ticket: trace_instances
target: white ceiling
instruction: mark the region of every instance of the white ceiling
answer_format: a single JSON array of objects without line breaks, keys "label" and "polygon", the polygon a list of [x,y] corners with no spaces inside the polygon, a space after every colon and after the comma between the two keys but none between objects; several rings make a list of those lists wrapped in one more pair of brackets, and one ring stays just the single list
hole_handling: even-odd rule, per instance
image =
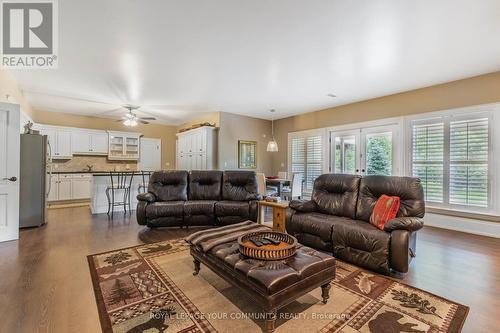
[{"label": "white ceiling", "polygon": [[[59,68],[55,70],[33,70],[13,71],[33,107],[44,110],[111,117],[119,116],[120,112],[107,112],[126,102],[150,106],[142,108],[156,114],[163,123],[178,124],[207,112],[222,111],[270,119],[269,109],[276,108],[275,118],[279,118],[500,70],[500,0],[420,0],[416,1],[340,0],[229,0],[206,1],[200,0],[134,0],[59,0]],[[110,104],[91,103],[86,100],[102,101]],[[335,94],[337,98],[328,97],[329,92]]]}]

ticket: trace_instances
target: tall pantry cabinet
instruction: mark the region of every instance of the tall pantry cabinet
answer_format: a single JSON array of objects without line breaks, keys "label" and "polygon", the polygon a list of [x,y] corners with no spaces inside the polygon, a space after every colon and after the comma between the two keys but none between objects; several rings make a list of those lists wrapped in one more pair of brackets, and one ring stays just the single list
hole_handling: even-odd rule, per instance
[{"label": "tall pantry cabinet", "polygon": [[216,168],[216,128],[208,126],[203,126],[198,128],[183,132],[177,134],[177,169],[182,170],[212,170]]}]

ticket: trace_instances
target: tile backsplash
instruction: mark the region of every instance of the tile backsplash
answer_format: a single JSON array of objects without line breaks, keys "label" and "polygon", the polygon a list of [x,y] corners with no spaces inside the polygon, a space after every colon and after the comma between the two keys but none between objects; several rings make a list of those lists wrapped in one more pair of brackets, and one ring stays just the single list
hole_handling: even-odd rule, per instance
[{"label": "tile backsplash", "polygon": [[72,159],[68,160],[53,160],[52,167],[53,172],[60,171],[79,172],[87,169],[87,165],[92,165],[92,171],[116,171],[137,170],[137,161],[114,161],[108,160],[107,156],[100,156],[74,155]]}]

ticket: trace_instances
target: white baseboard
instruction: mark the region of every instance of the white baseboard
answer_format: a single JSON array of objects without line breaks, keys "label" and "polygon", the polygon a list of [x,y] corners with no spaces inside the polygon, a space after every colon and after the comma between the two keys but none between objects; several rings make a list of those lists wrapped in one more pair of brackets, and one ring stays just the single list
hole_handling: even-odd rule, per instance
[{"label": "white baseboard", "polygon": [[430,213],[426,213],[424,220],[425,225],[446,229],[454,230],[479,235],[500,238],[500,223],[459,217]]}]

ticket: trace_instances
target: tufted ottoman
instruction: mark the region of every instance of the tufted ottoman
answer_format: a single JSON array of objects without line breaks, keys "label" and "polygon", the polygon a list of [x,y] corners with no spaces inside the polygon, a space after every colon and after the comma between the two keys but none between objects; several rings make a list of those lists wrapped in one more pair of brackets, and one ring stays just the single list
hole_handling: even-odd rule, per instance
[{"label": "tufted ottoman", "polygon": [[296,254],[288,259],[277,261],[265,261],[248,258],[240,254],[238,244],[235,240],[216,246],[205,253],[193,245],[189,248],[194,259],[195,270],[193,274],[197,275],[200,269],[200,262],[231,284],[238,287],[254,301],[264,308],[266,315],[265,327],[264,332],[273,332],[277,310],[318,287],[322,288],[323,303],[326,303],[329,297],[330,282],[335,278],[335,258],[299,244]]}]

